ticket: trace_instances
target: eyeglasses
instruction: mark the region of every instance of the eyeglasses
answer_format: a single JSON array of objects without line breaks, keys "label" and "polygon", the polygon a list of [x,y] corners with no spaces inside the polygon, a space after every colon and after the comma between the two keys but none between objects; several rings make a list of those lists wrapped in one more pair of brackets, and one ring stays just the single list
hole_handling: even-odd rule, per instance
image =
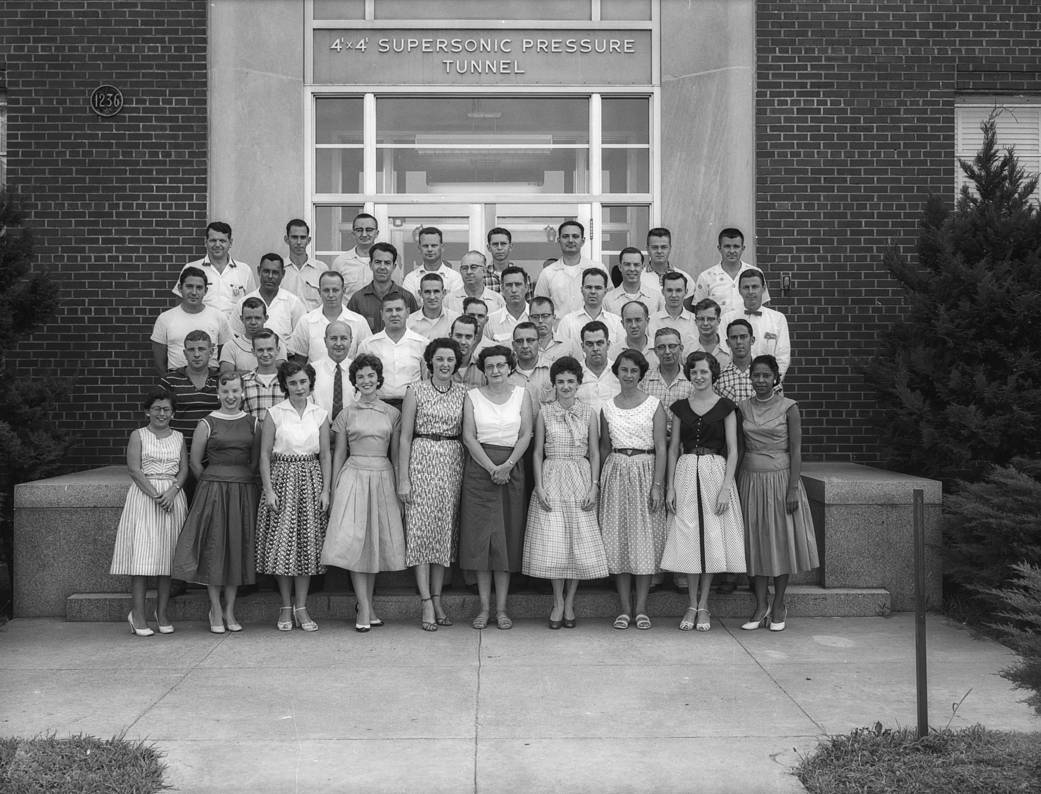
[{"label": "eyeglasses", "polygon": [[663,344],[655,345],[655,349],[661,351],[674,352],[679,349],[682,345],[676,343],[670,344]]},{"label": "eyeglasses", "polygon": [[552,317],[552,313],[541,313],[537,314],[533,313],[529,313],[530,320],[535,321],[540,321],[548,319]]},{"label": "eyeglasses", "polygon": [[459,265],[459,271],[463,273],[468,272],[473,272],[483,270],[485,266],[479,265]]}]

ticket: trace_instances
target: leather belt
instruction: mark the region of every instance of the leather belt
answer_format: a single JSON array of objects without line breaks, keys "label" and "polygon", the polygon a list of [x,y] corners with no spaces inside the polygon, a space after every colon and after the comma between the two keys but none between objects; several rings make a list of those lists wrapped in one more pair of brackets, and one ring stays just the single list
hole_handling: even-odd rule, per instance
[{"label": "leather belt", "polygon": [[640,455],[651,455],[655,454],[655,449],[624,448],[612,448],[612,452],[630,457]]}]

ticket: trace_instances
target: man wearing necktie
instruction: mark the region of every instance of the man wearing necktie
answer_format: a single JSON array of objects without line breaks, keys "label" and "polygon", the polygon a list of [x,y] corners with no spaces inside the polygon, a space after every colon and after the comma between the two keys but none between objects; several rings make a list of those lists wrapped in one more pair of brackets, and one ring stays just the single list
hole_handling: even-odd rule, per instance
[{"label": "man wearing necktie", "polygon": [[348,324],[335,320],[327,326],[324,337],[326,356],[312,362],[316,375],[313,397],[315,402],[328,411],[331,418],[335,418],[344,407],[352,401],[353,395],[348,372],[351,362],[347,355],[352,343],[352,333]]},{"label": "man wearing necktie", "polygon": [[785,316],[780,312],[761,305],[766,286],[764,274],[759,269],[749,268],[740,274],[738,283],[744,306],[739,310],[733,310],[725,314],[720,323],[721,327],[726,328],[730,322],[736,319],[744,319],[752,326],[754,341],[751,353],[752,357],[765,354],[773,355],[777,359],[782,383],[791,361],[791,350],[788,326]]}]

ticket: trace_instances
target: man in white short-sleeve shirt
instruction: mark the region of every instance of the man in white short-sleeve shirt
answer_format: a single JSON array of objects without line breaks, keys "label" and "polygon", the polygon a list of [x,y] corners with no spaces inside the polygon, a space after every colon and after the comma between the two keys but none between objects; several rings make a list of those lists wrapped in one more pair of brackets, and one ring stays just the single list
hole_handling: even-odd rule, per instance
[{"label": "man in white short-sleeve shirt", "polygon": [[304,303],[307,312],[322,306],[319,283],[320,276],[328,269],[323,262],[309,256],[308,249],[312,239],[308,223],[298,217],[287,222],[284,240],[289,249],[289,260],[286,265],[282,287],[295,295]]},{"label": "man in white short-sleeve shirt", "polygon": [[484,331],[485,337],[501,344],[510,344],[512,340],[512,333],[518,323],[530,321],[529,309],[526,299],[528,287],[525,271],[517,266],[509,266],[500,273],[500,285],[501,295],[505,302],[504,306],[490,313]]},{"label": "man in white short-sleeve shirt", "polygon": [[423,354],[430,340],[406,328],[407,308],[404,298],[398,292],[391,292],[383,300],[382,312],[385,329],[365,339],[358,347],[358,355],[369,354],[377,356],[382,361],[384,383],[378,394],[380,398],[399,408],[408,386],[421,380],[425,367]]},{"label": "man in white short-sleeve shirt", "polygon": [[436,273],[425,273],[420,282],[422,303],[420,309],[410,314],[406,323],[408,328],[430,340],[450,336],[452,322],[460,313],[446,308],[444,301],[444,287],[442,277]]},{"label": "man in white short-sleeve shirt", "polygon": [[226,314],[203,302],[207,289],[207,276],[200,268],[187,267],[180,273],[177,292],[181,297],[180,305],[161,313],[155,322],[151,336],[154,363],[156,371],[163,376],[167,371],[184,367],[187,363],[184,351],[184,339],[191,331],[198,330],[206,332],[210,339],[216,341],[212,348],[210,366],[217,367],[218,347],[228,342],[232,335]]},{"label": "man in white short-sleeve shirt", "polygon": [[685,349],[689,351],[695,349],[699,333],[695,320],[694,314],[684,307],[684,298],[687,292],[687,276],[679,271],[665,273],[663,285],[664,310],[652,313],[648,333],[653,336],[659,327],[670,327],[679,332]]},{"label": "man in white short-sleeve shirt", "polygon": [[407,273],[402,282],[402,287],[412,293],[421,304],[422,298],[420,291],[420,279],[427,273],[438,273],[442,278],[446,294],[462,287],[463,283],[460,274],[452,268],[443,258],[443,235],[440,229],[433,227],[425,227],[418,233],[418,247],[422,262],[421,266]]},{"label": "man in white short-sleeve shirt", "polygon": [[791,349],[788,325],[785,317],[781,312],[762,306],[762,296],[766,291],[764,274],[757,269],[752,268],[745,271],[738,277],[744,305],[741,309],[725,313],[721,319],[720,326],[725,328],[736,319],[744,319],[751,325],[754,341],[751,350],[751,357],[767,354],[772,355],[777,361],[782,381],[791,363]]},{"label": "man in white short-sleeve shirt", "polygon": [[372,334],[367,321],[363,316],[344,307],[342,302],[343,286],[343,276],[337,271],[327,271],[320,276],[319,285],[322,301],[322,306],[306,313],[297,324],[287,344],[290,355],[296,356],[298,360],[316,360],[326,355],[325,342],[325,331],[328,324],[336,320],[346,323],[352,330],[352,347],[349,355],[354,356],[361,341]]},{"label": "man in white short-sleeve shirt", "polygon": [[486,286],[487,263],[484,254],[475,250],[470,250],[460,258],[459,271],[464,286],[446,294],[445,305],[448,309],[461,313],[463,309],[463,302],[467,297],[481,298],[492,313],[506,305],[500,293]]},{"label": "man in white short-sleeve shirt", "polygon": [[[692,295],[688,300],[686,308],[690,309],[702,299],[711,298],[719,304],[723,315],[740,310],[744,304],[739,285],[740,274],[755,267],[741,260],[745,248],[743,233],[738,229],[730,227],[722,230],[717,239],[717,248],[720,253],[720,262],[702,272],[697,278]],[[770,299],[769,293],[764,289],[762,303],[768,303]]]},{"label": "man in white short-sleeve shirt", "polygon": [[581,331],[583,357],[583,377],[576,397],[592,407],[595,413],[599,413],[601,406],[621,392],[621,385],[612,370],[612,360],[607,356],[610,343],[606,326],[601,321],[591,321]]},{"label": "man in white short-sleeve shirt", "polygon": [[622,277],[622,284],[608,292],[604,299],[604,306],[607,311],[621,316],[622,306],[631,301],[638,301],[644,304],[650,313],[660,311],[663,307],[663,299],[658,277],[653,273],[645,270],[643,253],[635,247],[626,247],[619,254],[619,267]]},{"label": "man in white short-sleeve shirt", "polygon": [[584,226],[576,220],[566,220],[559,225],[557,233],[561,256],[558,260],[546,266],[539,275],[534,291],[535,296],[543,296],[551,298],[554,304],[557,317],[562,318],[569,313],[580,310],[583,304],[583,298],[581,289],[583,272],[590,267],[600,268],[607,275],[608,271],[602,263],[585,258],[581,253],[585,238]]},{"label": "man in white short-sleeve shirt", "polygon": [[[232,229],[227,223],[217,221],[209,223],[206,230],[205,245],[207,254],[204,258],[189,263],[182,268],[193,267],[200,269],[207,279],[208,284],[204,303],[222,312],[229,320],[238,308],[238,301],[258,287],[251,265],[231,259],[230,252],[232,245]],[[173,293],[181,297],[180,278],[172,289]]]},{"label": "man in white short-sleeve shirt", "polygon": [[246,300],[251,297],[259,298],[265,305],[267,317],[264,326],[276,332],[282,340],[288,339],[299,320],[308,310],[300,298],[282,286],[285,273],[284,259],[278,254],[271,252],[263,255],[258,267],[259,287],[239,301],[236,316],[231,319],[232,330],[237,333],[242,333],[243,325],[241,321],[242,307]]},{"label": "man in white short-sleeve shirt", "polygon": [[613,359],[621,349],[621,345],[625,337],[625,333],[620,316],[604,310],[603,303],[609,277],[602,269],[589,268],[583,273],[581,287],[584,302],[582,308],[566,315],[559,322],[556,334],[569,348],[569,354],[577,358],[581,357],[583,353],[581,330],[587,323],[596,320],[604,323],[609,333],[609,344],[608,357]]},{"label": "man in white short-sleeve shirt", "polygon": [[[350,301],[354,294],[367,284],[370,278],[370,268],[371,248],[375,244],[379,231],[377,219],[371,214],[362,212],[355,216],[352,223],[352,234],[355,241],[355,245],[335,258],[331,268],[338,271],[344,276],[345,286],[345,301]],[[402,278],[400,268],[395,268],[392,273],[392,279],[399,284]]]}]

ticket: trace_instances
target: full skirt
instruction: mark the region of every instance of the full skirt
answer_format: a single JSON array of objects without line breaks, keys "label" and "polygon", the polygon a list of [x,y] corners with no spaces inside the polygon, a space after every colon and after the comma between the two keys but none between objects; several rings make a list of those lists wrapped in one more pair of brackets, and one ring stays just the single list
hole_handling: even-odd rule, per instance
[{"label": "full skirt", "polygon": [[172,574],[176,579],[207,585],[244,585],[255,583],[255,527],[258,492],[256,482],[231,482],[204,478],[197,485],[191,508],[177,544]]},{"label": "full skirt", "polygon": [[[187,504],[183,492],[178,492],[175,498],[173,508],[170,512],[163,510],[138,487],[136,483],[131,483],[118,526],[110,571],[114,575],[168,576],[172,570],[173,560],[178,538],[187,516]],[[159,493],[163,492],[173,484],[174,479],[166,477],[147,477],[150,483]]]},{"label": "full skirt", "polygon": [[786,498],[789,481],[789,470],[785,469],[770,471],[750,471],[742,470],[738,478],[738,488],[747,528],[746,547],[749,575],[778,576],[808,571],[819,567],[819,557],[809,504],[801,482],[797,486],[800,507],[792,514],[786,511]]},{"label": "full skirt", "polygon": [[582,510],[581,503],[591,484],[590,467],[587,458],[546,458],[542,468],[543,483],[551,508],[545,511],[534,493],[530,499],[523,557],[523,573],[529,576],[551,579],[593,579],[605,577],[609,574],[606,555],[597,519],[596,507],[590,510]]},{"label": "full skirt", "polygon": [[[525,529],[526,487],[523,466],[514,466],[507,484],[501,486],[493,483],[489,474],[468,455],[465,462],[461,499],[459,549],[459,566],[465,570],[521,572]],[[496,465],[503,464],[512,452],[512,448],[493,445],[483,445],[484,451]]]},{"label": "full skirt", "polygon": [[601,475],[601,499],[599,513],[601,531],[610,574],[627,573],[638,575],[654,574],[658,571],[666,535],[666,521],[664,505],[652,513],[649,502],[653,480],[654,458],[651,454],[630,457],[613,452],[608,457]]},{"label": "full skirt", "polygon": [[271,464],[271,481],[278,499],[278,510],[270,509],[265,500],[261,500],[257,518],[257,571],[266,574],[289,576],[322,574],[326,571],[319,561],[326,530],[326,517],[319,507],[319,500],[322,488],[322,475],[317,455],[274,455]]},{"label": "full skirt", "polygon": [[725,459],[718,455],[705,455],[683,454],[678,460],[675,474],[676,512],[669,517],[668,535],[661,563],[662,569],[684,573],[744,572],[746,568],[742,513],[736,489],[731,486],[727,508],[722,515],[716,515],[715,508],[719,492],[725,478]]},{"label": "full skirt", "polygon": [[333,494],[329,525],[321,558],[322,563],[361,573],[377,573],[381,571],[396,571],[405,569],[405,542],[400,503],[397,497],[392,467],[387,458],[350,456],[340,471]]}]

